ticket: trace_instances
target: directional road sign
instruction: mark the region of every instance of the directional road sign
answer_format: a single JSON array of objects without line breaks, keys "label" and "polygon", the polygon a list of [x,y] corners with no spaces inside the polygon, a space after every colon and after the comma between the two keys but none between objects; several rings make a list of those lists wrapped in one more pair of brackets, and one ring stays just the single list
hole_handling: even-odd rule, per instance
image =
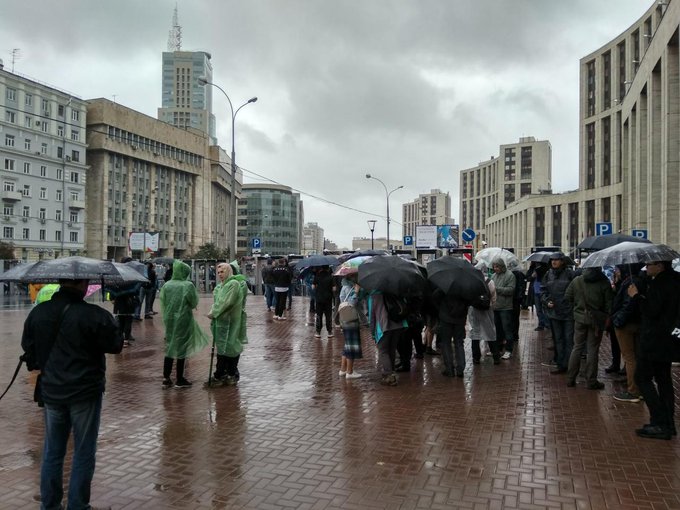
[{"label": "directional road sign", "polygon": [[475,231],[471,228],[466,228],[462,233],[461,235],[464,242],[468,243],[474,240],[476,236],[476,235]]}]

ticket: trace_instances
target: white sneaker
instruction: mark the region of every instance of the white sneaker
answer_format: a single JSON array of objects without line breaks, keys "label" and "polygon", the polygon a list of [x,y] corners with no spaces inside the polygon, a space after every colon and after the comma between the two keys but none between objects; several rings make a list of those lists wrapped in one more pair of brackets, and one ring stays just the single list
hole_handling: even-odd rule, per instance
[{"label": "white sneaker", "polygon": [[346,375],[346,372],[341,370],[338,373],[339,377],[340,375],[341,377]]},{"label": "white sneaker", "polygon": [[483,354],[486,356],[492,356],[492,352],[491,351],[487,351]]},{"label": "white sneaker", "polygon": [[321,338],[321,335],[319,333],[315,333],[314,337],[317,338]]},{"label": "white sneaker", "polygon": [[346,379],[354,379],[362,377],[362,374],[355,372],[351,372],[353,373],[347,373],[346,375]]},{"label": "white sneaker", "polygon": [[507,360],[511,358],[512,354],[510,351],[506,351],[501,357],[502,359]]},{"label": "white sneaker", "polygon": [[334,336],[333,332],[331,332],[327,334],[328,338],[330,338],[334,337]]}]

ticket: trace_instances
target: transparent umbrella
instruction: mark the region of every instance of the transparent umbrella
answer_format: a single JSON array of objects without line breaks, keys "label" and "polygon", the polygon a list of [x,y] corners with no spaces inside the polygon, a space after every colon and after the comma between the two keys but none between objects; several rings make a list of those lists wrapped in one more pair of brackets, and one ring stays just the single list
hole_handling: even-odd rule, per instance
[{"label": "transparent umbrella", "polygon": [[680,256],[678,252],[666,245],[660,244],[648,244],[636,242],[623,242],[591,254],[583,263],[581,267],[593,267],[614,266],[624,264],[642,264],[663,261],[672,261]]},{"label": "transparent umbrella", "polygon": [[507,249],[496,247],[489,247],[478,251],[475,255],[475,260],[484,262],[487,267],[491,269],[493,260],[500,257],[505,263],[508,270],[513,270],[521,268],[521,264],[516,255]]}]

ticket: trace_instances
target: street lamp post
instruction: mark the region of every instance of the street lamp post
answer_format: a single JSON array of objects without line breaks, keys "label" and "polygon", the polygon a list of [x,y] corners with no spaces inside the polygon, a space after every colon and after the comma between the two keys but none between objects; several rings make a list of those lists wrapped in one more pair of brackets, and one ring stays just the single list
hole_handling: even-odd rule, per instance
[{"label": "street lamp post", "polygon": [[371,232],[371,248],[373,251],[374,247],[374,235],[375,225],[377,220],[367,220],[367,223]]},{"label": "street lamp post", "polygon": [[397,187],[390,191],[388,191],[387,187],[383,181],[378,178],[367,173],[365,177],[368,179],[372,179],[376,180],[381,183],[385,190],[386,196],[386,204],[387,208],[386,215],[386,220],[387,224],[386,229],[387,236],[386,243],[386,250],[390,252],[390,220],[389,199],[390,195],[394,192],[405,187],[402,185]]},{"label": "street lamp post", "polygon": [[236,236],[237,232],[236,223],[236,172],[235,149],[235,118],[240,109],[248,104],[256,102],[258,98],[254,97],[250,99],[239,107],[234,111],[232,103],[227,93],[218,85],[209,81],[204,77],[198,77],[198,83],[202,85],[210,85],[221,91],[227,99],[231,113],[232,140],[231,151],[231,172],[232,176],[231,187],[231,205],[229,215],[229,221],[231,234],[229,244],[229,255],[232,259],[236,257]]}]

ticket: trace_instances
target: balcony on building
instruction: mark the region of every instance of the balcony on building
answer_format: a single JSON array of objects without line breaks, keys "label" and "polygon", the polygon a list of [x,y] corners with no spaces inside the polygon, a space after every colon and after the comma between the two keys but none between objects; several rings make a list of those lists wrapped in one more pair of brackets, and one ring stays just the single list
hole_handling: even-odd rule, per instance
[{"label": "balcony on building", "polygon": [[12,201],[16,202],[21,200],[23,196],[21,191],[13,191],[3,190],[1,195],[0,198],[4,201]]},{"label": "balcony on building", "polygon": [[69,208],[74,209],[85,209],[85,201],[83,200],[70,199],[69,202]]}]

